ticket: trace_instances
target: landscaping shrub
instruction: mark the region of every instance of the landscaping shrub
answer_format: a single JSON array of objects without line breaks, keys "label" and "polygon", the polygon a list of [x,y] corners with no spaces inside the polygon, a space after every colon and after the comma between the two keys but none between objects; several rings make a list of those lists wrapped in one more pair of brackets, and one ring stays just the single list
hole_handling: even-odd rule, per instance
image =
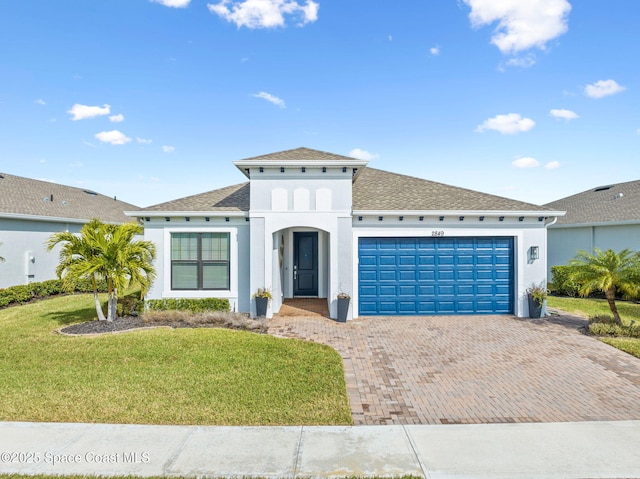
[{"label": "landscaping shrub", "polygon": [[[93,292],[93,283],[89,280],[84,280],[76,282],[66,289],[61,279],[54,279],[41,282],[35,282],[24,285],[15,285],[0,290],[0,308],[12,304],[23,304],[35,299],[45,298],[54,295],[73,292],[88,293]],[[98,282],[98,292],[107,292],[107,286],[105,281]]]},{"label": "landscaping shrub", "polygon": [[579,295],[580,284],[570,279],[569,274],[569,267],[565,265],[551,266],[552,280],[548,286],[551,292],[558,295],[574,297]]},{"label": "landscaping shrub", "polygon": [[597,315],[589,318],[589,323],[592,324],[596,323],[614,325],[618,325],[622,326],[622,322],[619,320],[610,315]]},{"label": "landscaping shrub", "polygon": [[[144,301],[140,297],[140,291],[137,290],[123,296],[119,296],[117,299],[116,308],[116,317],[137,316],[144,308]],[[107,305],[108,301],[102,301],[101,306],[103,312],[107,312]]]},{"label": "landscaping shrub", "polygon": [[186,327],[209,327],[214,326],[265,333],[267,329],[264,319],[252,319],[246,314],[233,312],[217,311],[210,311],[195,313],[182,310],[161,310],[149,311],[143,312],[143,320],[147,323],[156,325],[169,324],[173,326],[178,325],[182,325]]},{"label": "landscaping shrub", "polygon": [[140,298],[140,294],[136,293],[135,295],[126,296],[122,298],[118,298],[118,302],[116,305],[116,315],[121,317],[124,316],[136,316],[144,307],[144,301]]},{"label": "landscaping shrub", "polygon": [[188,311],[194,313],[208,311],[219,311],[230,312],[230,306],[229,300],[225,298],[202,298],[196,299],[178,298],[180,299],[170,298],[172,299],[150,300],[146,301],[147,310],[154,311],[165,311],[169,310]]},{"label": "landscaping shrub", "polygon": [[116,311],[118,317],[128,316],[132,316],[136,315],[143,310],[144,306],[144,301],[140,297],[139,291],[130,294],[123,297],[118,298],[117,302]]},{"label": "landscaping shrub", "polygon": [[[76,282],[73,289],[76,292],[89,293],[93,293],[93,284],[92,280],[88,279],[81,279]],[[102,281],[98,281],[97,288],[99,292],[103,293],[108,291],[107,284],[105,280],[100,280]]]},{"label": "landscaping shrub", "polygon": [[[550,292],[556,295],[574,297],[580,296],[579,294],[579,290],[582,285],[581,283],[574,281],[569,277],[569,266],[565,265],[551,266],[552,281],[548,285]],[[620,298],[628,300],[638,299],[639,296],[631,296],[616,290],[616,298]],[[590,294],[587,297],[597,298],[604,297],[603,293],[595,291]]]},{"label": "landscaping shrub", "polygon": [[632,320],[630,325],[625,325],[620,322],[615,320],[612,316],[604,315],[598,315],[590,318],[588,330],[590,334],[600,336],[628,337],[633,338],[640,338],[640,325],[637,325],[636,322]]},{"label": "landscaping shrub", "polygon": [[0,307],[2,307],[6,306],[10,304],[9,299],[9,297],[4,294],[5,289],[0,289]]},{"label": "landscaping shrub", "polygon": [[0,289],[0,307],[5,306],[16,303],[25,303],[33,299],[32,289],[31,291],[30,285],[17,285],[4,289]]},{"label": "landscaping shrub", "polygon": [[24,286],[29,287],[31,294],[32,298],[43,298],[65,292],[62,281],[57,279],[52,280],[47,280],[42,282],[38,282],[30,283]]}]

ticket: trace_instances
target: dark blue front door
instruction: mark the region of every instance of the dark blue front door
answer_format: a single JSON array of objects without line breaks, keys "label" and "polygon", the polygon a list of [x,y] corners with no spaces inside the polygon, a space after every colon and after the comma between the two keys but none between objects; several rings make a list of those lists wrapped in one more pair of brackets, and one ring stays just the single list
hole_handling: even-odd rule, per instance
[{"label": "dark blue front door", "polygon": [[359,315],[427,315],[512,313],[514,284],[513,261],[513,237],[471,237],[431,238],[412,237],[408,238],[359,238]]},{"label": "dark blue front door", "polygon": [[318,296],[318,232],[294,232],[294,273],[293,271],[294,293],[295,296]]}]

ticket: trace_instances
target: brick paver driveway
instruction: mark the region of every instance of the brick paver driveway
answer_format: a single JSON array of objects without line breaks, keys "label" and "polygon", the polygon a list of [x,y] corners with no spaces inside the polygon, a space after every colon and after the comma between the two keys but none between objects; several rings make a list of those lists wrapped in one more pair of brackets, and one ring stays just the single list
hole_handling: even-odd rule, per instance
[{"label": "brick paver driveway", "polygon": [[330,345],[340,353],[343,359],[354,424],[419,424],[612,420],[640,419],[640,360],[578,332],[574,321],[569,318],[551,320],[523,320],[508,316],[451,316],[447,317],[369,317],[340,324],[323,317],[285,317],[271,319],[269,330],[271,334],[305,339]]}]

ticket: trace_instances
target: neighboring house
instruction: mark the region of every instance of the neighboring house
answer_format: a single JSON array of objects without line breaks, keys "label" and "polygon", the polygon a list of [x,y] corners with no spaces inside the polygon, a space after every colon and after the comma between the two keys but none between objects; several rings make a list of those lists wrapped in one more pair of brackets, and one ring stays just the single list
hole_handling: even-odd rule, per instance
[{"label": "neighboring house", "polygon": [[522,316],[529,314],[524,296],[526,288],[546,280],[546,226],[563,213],[522,202],[367,167],[367,161],[301,148],[233,162],[250,181],[126,213],[144,219],[145,238],[158,244],[157,278],[147,298],[194,298],[211,296],[228,298],[234,310],[256,314],[252,296],[258,288],[269,288],[274,296],[268,315],[278,312],[285,297],[326,297],[331,317],[337,317],[337,294],[346,292],[352,297],[349,316],[510,313]]},{"label": "neighboring house", "polygon": [[6,261],[0,264],[0,288],[56,278],[55,270],[59,262],[59,247],[48,253],[44,244],[53,233],[64,231],[78,232],[81,227],[93,217],[106,222],[121,223],[134,220],[130,217],[124,215],[123,211],[136,209],[136,206],[84,189],[0,173],[0,244],[0,254]]},{"label": "neighboring house", "polygon": [[557,222],[549,227],[548,236],[548,261],[549,267],[556,265],[566,265],[581,249],[592,253],[594,248],[620,250],[628,248],[634,251],[640,251],[640,180],[601,186],[549,203],[546,206],[552,209],[566,210],[566,216],[559,218]]}]

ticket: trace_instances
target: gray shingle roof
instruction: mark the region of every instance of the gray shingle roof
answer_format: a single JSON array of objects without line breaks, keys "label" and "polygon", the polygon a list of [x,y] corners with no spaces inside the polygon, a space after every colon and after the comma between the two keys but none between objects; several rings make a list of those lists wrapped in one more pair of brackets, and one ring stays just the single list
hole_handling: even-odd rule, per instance
[{"label": "gray shingle roof", "polygon": [[23,177],[0,173],[0,216],[4,214],[87,220],[94,218],[109,222],[130,222],[136,220],[123,214],[124,210],[138,210],[138,207],[92,191]]},{"label": "gray shingle roof", "polygon": [[302,147],[294,149],[243,159],[242,161],[269,162],[298,161],[324,161],[328,162],[337,161],[352,161],[356,160],[355,158],[343,156],[317,150]]},{"label": "gray shingle roof", "polygon": [[198,211],[205,212],[209,211],[214,212],[219,211],[248,212],[250,198],[249,191],[249,182],[226,187],[203,193],[190,196],[151,206],[144,209],[146,211]]},{"label": "gray shingle roof", "polygon": [[441,211],[454,210],[479,211],[545,211],[547,208],[532,204],[497,196],[426,180],[367,167],[363,169],[353,186],[353,210],[375,210],[390,211],[399,210],[430,211],[437,210]]},{"label": "gray shingle roof", "polygon": [[[353,185],[353,210],[361,210],[404,211],[408,210],[423,211],[441,210],[492,211],[546,211],[544,207],[488,194],[413,177],[388,172],[367,167],[362,170],[360,175]],[[250,201],[250,182],[239,184],[147,207],[143,211],[218,212],[248,212]]]},{"label": "gray shingle roof", "polygon": [[566,216],[559,218],[556,225],[585,224],[634,221],[640,223],[640,180],[622,183],[595,187],[586,191],[549,203],[545,206],[555,209],[567,210]]}]

